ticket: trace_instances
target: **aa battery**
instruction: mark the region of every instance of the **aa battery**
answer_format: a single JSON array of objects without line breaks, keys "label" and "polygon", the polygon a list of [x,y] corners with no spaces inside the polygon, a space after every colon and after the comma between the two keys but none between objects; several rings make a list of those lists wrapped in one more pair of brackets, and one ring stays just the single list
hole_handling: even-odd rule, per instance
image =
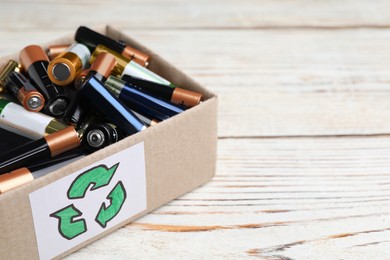
[{"label": "aa battery", "polygon": [[121,135],[115,125],[108,123],[91,123],[86,129],[83,134],[83,138],[82,143],[85,148],[92,152],[96,151],[114,143],[121,139]]},{"label": "aa battery", "polygon": [[91,105],[102,114],[108,118],[113,123],[127,136],[138,132],[147,128],[129,109],[128,109],[115,97],[114,97],[94,75],[85,82],[83,87],[81,91],[82,95],[88,100]]},{"label": "aa battery", "polygon": [[20,61],[27,74],[29,78],[33,84],[45,98],[45,113],[57,117],[61,116],[65,111],[68,105],[69,101],[68,93],[64,88],[60,86],[56,86],[49,78],[47,72],[49,61],[48,57],[44,51],[41,46],[35,45],[30,45],[21,50],[20,55]]},{"label": "aa battery", "polygon": [[15,71],[12,71],[9,75],[6,81],[6,87],[8,91],[14,95],[27,111],[38,112],[44,107],[45,101],[43,95],[25,78],[22,74]]},{"label": "aa battery", "polygon": [[143,66],[147,66],[148,64],[149,56],[146,54],[131,47],[126,45],[122,42],[116,41],[106,36],[96,32],[84,26],[80,26],[76,32],[75,36],[75,40],[84,44],[92,51],[100,44],[106,46],[117,53],[122,55],[128,59],[133,60]]},{"label": "aa battery", "polygon": [[41,113],[33,112],[28,111],[18,104],[10,101],[0,97],[0,124],[5,125],[26,137],[33,139],[37,139],[42,137],[53,133],[66,128],[66,125],[58,121],[54,118],[45,114]]},{"label": "aa battery", "polygon": [[18,133],[18,131],[15,131],[15,128],[12,128],[0,123],[0,140],[2,140],[0,143],[0,151],[7,151],[21,145],[26,143],[32,140],[32,139],[23,135]]},{"label": "aa battery", "polygon": [[73,150],[49,159],[45,159],[44,161],[36,162],[32,165],[28,167],[23,167],[5,174],[0,175],[0,194],[1,194],[15,188],[31,181],[46,174],[41,173],[44,171],[45,173],[52,172],[52,170],[57,169],[70,163],[79,158],[84,154],[84,150],[80,149]]},{"label": "aa battery", "polygon": [[82,70],[87,65],[90,58],[91,54],[89,50],[85,45],[78,43],[74,43],[64,52],[59,55],[50,62],[48,66],[48,75],[51,81],[55,84],[60,86],[64,86],[68,85],[73,82],[76,77]]},{"label": "aa battery", "polygon": [[123,75],[121,79],[153,95],[172,102],[173,103],[186,106],[187,107],[191,107],[195,106],[199,104],[202,98],[202,94],[192,91],[184,89],[177,87],[172,88],[165,85],[146,80],[128,75]]},{"label": "aa battery", "polygon": [[132,60],[126,58],[107,47],[102,45],[98,45],[92,54],[90,63],[92,63],[99,54],[103,52],[107,52],[113,55],[117,59],[117,64],[114,69],[112,75],[121,77],[125,74],[141,78],[165,85],[175,87],[167,80],[158,75],[144,67],[138,64]]},{"label": "aa battery", "polygon": [[23,167],[5,174],[0,175],[0,194],[2,194],[8,191],[31,181],[34,180],[33,176],[28,168],[24,167]]},{"label": "aa battery", "polygon": [[2,69],[0,72],[0,93],[4,92],[5,88],[6,88],[5,84],[8,77],[10,73],[16,69],[19,65],[16,61],[12,60],[9,60],[6,64]]},{"label": "aa battery", "polygon": [[71,126],[36,140],[30,142],[4,153],[0,154],[0,175],[22,167],[27,167],[31,165],[36,161],[40,161],[54,157],[60,154],[76,148],[80,145],[80,140],[79,133],[72,127]]},{"label": "aa battery", "polygon": [[176,105],[164,100],[154,97],[147,93],[143,92],[132,85],[121,80],[113,76],[110,76],[105,83],[105,87],[108,89],[131,109],[132,109],[140,113],[156,119],[160,121],[167,119],[184,111],[184,109]]}]

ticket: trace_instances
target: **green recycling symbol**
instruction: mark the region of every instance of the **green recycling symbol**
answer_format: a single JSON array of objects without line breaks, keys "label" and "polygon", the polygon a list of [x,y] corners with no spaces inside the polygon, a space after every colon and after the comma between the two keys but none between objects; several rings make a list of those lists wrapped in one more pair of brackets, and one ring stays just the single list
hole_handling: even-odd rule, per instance
[{"label": "green recycling symbol", "polygon": [[[120,163],[118,163],[109,168],[105,165],[100,165],[90,169],[82,173],[75,178],[67,192],[67,196],[69,200],[83,199],[89,189],[92,191],[108,185],[113,177]],[[62,237],[70,240],[86,232],[87,230],[87,224],[85,219],[81,219],[75,220],[75,218],[82,216],[82,212],[73,205],[75,204],[71,204],[55,212],[50,214],[50,217],[57,218],[58,220],[58,230]],[[126,199],[126,191],[121,180],[118,182],[106,197],[110,202],[110,204],[102,203],[94,220],[103,228],[106,228],[108,222],[112,220],[120,211]]]}]

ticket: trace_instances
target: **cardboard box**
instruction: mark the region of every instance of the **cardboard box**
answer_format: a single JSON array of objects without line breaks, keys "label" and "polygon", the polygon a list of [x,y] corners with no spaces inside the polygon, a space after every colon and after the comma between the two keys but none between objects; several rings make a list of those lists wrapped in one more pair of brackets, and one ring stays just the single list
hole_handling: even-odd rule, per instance
[{"label": "cardboard box", "polygon": [[[64,256],[98,239],[210,180],[215,175],[217,135],[217,97],[151,51],[112,27],[108,26],[97,30],[117,40],[122,40],[134,47],[151,55],[150,69],[180,87],[203,93],[204,102],[184,112],[106,148],[74,162],[20,187],[0,195],[0,254],[2,259],[42,259]],[[114,161],[119,163],[115,181],[105,179],[106,183],[98,189],[94,178],[84,189],[82,196],[70,195],[72,185],[86,177],[92,170],[101,167],[111,169],[116,165]],[[42,45],[46,47],[51,44],[69,43],[73,42],[73,34]],[[17,53],[0,59],[0,68],[11,58],[17,59]],[[120,191],[119,182],[127,193],[112,196],[115,192]],[[52,212],[50,216],[43,212],[45,207],[52,207]],[[58,236],[59,246],[52,242],[54,236]],[[131,208],[139,203],[138,208],[123,210],[127,206]],[[84,211],[96,212],[94,220],[93,214],[88,215]],[[126,183],[138,185],[127,189]],[[97,196],[98,203],[92,202],[93,196]],[[46,238],[38,238],[39,233]],[[42,212],[43,220],[38,219]],[[93,233],[89,233],[92,228],[96,229]],[[67,206],[70,211],[63,211]],[[57,232],[50,232],[55,227]],[[101,215],[104,220],[99,222]],[[101,176],[108,173],[103,171]],[[87,204],[84,200],[91,200]]]}]

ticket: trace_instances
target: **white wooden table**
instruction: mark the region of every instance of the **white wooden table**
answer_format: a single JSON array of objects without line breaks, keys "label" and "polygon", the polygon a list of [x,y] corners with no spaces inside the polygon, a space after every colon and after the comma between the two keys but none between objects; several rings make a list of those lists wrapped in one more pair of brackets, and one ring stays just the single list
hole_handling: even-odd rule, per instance
[{"label": "white wooden table", "polygon": [[28,44],[44,42],[72,32],[81,24],[95,26],[109,23],[119,28],[156,52],[220,96],[218,159],[216,176],[211,182],[122,228],[110,235],[70,255],[67,259],[150,259],[157,258],[184,259],[226,259],[249,257],[268,259],[382,259],[390,257],[390,2],[385,0],[308,1],[300,0],[279,1],[233,0],[208,1],[152,0],[134,1],[66,0],[54,1],[0,0],[0,55],[18,51]]}]

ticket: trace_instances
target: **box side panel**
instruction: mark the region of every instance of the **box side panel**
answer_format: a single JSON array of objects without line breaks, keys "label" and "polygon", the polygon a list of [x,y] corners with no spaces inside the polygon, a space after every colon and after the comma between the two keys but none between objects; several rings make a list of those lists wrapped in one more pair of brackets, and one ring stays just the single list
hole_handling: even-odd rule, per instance
[{"label": "box side panel", "polygon": [[148,209],[152,210],[206,182],[211,179],[215,172],[216,154],[216,139],[217,141],[216,129],[216,99],[212,99],[200,106],[187,113],[177,116],[175,121],[167,122],[159,128],[151,129],[152,134],[146,141],[147,161],[146,161],[148,185]]},{"label": "box side panel", "polygon": [[34,227],[30,209],[30,206],[28,198],[28,193],[16,190],[12,190],[7,194],[2,194],[0,205],[0,239],[1,243],[0,248],[0,254],[2,259],[38,259],[38,252],[36,247],[36,243]]}]

